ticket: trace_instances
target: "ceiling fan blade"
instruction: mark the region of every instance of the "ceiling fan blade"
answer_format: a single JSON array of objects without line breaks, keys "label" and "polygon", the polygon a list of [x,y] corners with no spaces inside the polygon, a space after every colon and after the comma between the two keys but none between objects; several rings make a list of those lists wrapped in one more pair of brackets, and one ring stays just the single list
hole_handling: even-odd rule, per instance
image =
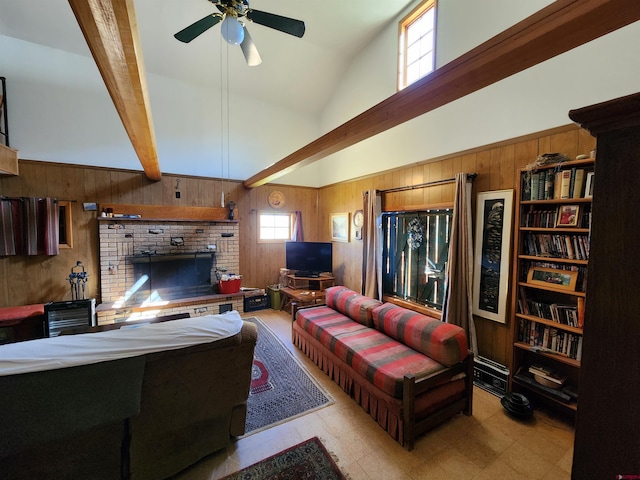
[{"label": "ceiling fan blade", "polygon": [[255,66],[260,65],[262,61],[259,53],[246,27],[243,25],[244,35],[244,39],[240,46],[247,62],[248,66]]},{"label": "ceiling fan blade", "polygon": [[180,31],[173,36],[181,42],[188,43],[221,21],[222,15],[217,13],[213,13],[205,17]]},{"label": "ceiling fan blade", "polygon": [[278,30],[300,38],[305,34],[305,25],[303,21],[298,20],[258,10],[249,9],[246,14],[246,18],[258,24]]}]

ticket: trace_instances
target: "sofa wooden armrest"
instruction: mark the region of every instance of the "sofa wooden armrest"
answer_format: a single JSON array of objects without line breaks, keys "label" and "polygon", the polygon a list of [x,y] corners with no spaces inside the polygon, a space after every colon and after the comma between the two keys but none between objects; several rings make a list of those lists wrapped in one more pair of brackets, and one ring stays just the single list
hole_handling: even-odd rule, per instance
[{"label": "sofa wooden armrest", "polygon": [[[461,411],[468,416],[472,415],[473,377],[473,352],[469,351],[467,357],[460,363],[444,370],[422,378],[418,378],[413,374],[405,374],[403,385],[403,413],[404,421],[403,425],[405,442],[404,447],[409,451],[414,448],[416,437],[432,428],[446,419]],[[454,403],[424,418],[417,420],[415,414],[416,408],[415,399],[421,394],[461,374],[465,375],[466,395]]]}]

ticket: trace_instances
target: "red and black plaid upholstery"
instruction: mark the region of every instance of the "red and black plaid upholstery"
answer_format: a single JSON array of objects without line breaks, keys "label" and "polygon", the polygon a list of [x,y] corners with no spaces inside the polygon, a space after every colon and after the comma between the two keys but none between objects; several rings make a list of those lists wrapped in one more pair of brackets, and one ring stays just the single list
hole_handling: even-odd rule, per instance
[{"label": "red and black plaid upholstery", "polygon": [[402,398],[403,378],[405,374],[410,373],[419,376],[431,374],[446,369],[443,365],[376,330],[360,324],[327,306],[299,310],[296,321],[298,325],[328,348],[338,357],[380,389],[396,398]]},{"label": "red and black plaid upholstery", "polygon": [[325,292],[326,296],[326,302],[327,306],[332,308],[354,320],[366,326],[373,326],[372,312],[373,308],[378,307],[382,302],[365,296],[343,286],[328,287]]},{"label": "red and black plaid upholstery", "polygon": [[386,302],[373,310],[374,327],[385,334],[449,367],[455,365],[466,358],[468,351],[466,334],[462,328],[453,324],[445,323],[437,319]]}]

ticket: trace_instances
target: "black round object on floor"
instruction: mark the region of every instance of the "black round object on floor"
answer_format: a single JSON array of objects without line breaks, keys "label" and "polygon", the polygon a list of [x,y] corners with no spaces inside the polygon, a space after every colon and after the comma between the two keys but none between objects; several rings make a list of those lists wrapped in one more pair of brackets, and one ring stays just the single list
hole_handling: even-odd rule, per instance
[{"label": "black round object on floor", "polygon": [[528,399],[524,395],[517,393],[509,393],[502,397],[501,402],[502,405],[509,414],[519,419],[527,419],[531,417],[533,413],[533,409]]}]

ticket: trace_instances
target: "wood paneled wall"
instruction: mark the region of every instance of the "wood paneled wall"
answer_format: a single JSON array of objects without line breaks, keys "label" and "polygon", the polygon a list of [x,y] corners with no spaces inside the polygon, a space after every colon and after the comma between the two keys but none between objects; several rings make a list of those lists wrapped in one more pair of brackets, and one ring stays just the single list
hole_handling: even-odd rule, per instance
[{"label": "wood paneled wall", "polygon": [[[142,172],[115,170],[24,160],[20,160],[20,176],[0,176],[0,195],[14,197],[51,197],[72,202],[74,248],[61,250],[57,256],[18,256],[0,257],[0,307],[70,300],[70,287],[67,278],[76,261],[82,261],[89,275],[86,290],[86,298],[97,298],[100,303],[97,217],[101,203],[181,206],[220,207],[223,188],[227,201],[232,200],[237,203],[237,217],[240,221],[240,273],[244,276],[242,285],[261,287],[278,282],[280,269],[285,263],[284,245],[257,244],[257,211],[270,209],[267,199],[270,192],[277,189],[285,194],[286,203],[282,211],[301,211],[306,238],[313,240],[318,235],[317,208],[317,189],[298,187],[268,186],[247,190],[238,182],[217,179],[164,174],[160,182],[150,182]],[[83,202],[98,202],[98,211],[83,211]],[[176,191],[180,191],[180,199],[176,199]]]},{"label": "wood paneled wall", "polygon": [[[76,261],[81,260],[90,274],[86,292],[87,297],[99,297],[98,230],[95,212],[84,212],[82,202],[192,206],[220,206],[221,191],[229,192],[226,199],[235,201],[240,222],[240,269],[244,286],[263,287],[278,282],[280,268],[285,266],[284,245],[257,242],[257,213],[269,209],[268,196],[274,190],[282,191],[287,201],[281,211],[302,211],[305,241],[330,241],[330,214],[341,212],[352,212],[362,208],[362,193],[371,189],[382,190],[450,178],[459,172],[477,173],[473,188],[473,195],[485,191],[515,188],[519,169],[533,162],[540,153],[561,152],[572,158],[581,153],[587,154],[595,147],[595,139],[573,124],[562,127],[424,162],[376,175],[319,189],[278,185],[269,185],[247,190],[239,182],[164,174],[160,182],[151,182],[140,172],[20,160],[20,175],[16,177],[0,176],[0,195],[49,197],[72,201],[74,248],[51,257],[37,256],[0,257],[0,307],[71,299],[67,277]],[[352,224],[349,243],[334,243],[334,274],[338,283],[360,291],[361,284],[362,241],[356,239]],[[414,208],[453,202],[454,185],[450,184],[386,194],[383,206],[388,209]],[[509,364],[511,347],[508,338],[508,326],[476,317],[480,354],[504,364]],[[176,190],[181,191],[181,199],[174,198]]]},{"label": "wood paneled wall", "polygon": [[[473,185],[473,199],[480,192],[507,189],[515,189],[519,170],[535,161],[537,156],[542,153],[559,152],[573,158],[579,154],[588,154],[595,147],[595,139],[574,124],[428,161],[422,163],[349,182],[338,184],[319,189],[321,240],[330,240],[329,218],[331,213],[348,211],[352,215],[355,210],[363,208],[362,193],[371,189],[384,190],[451,178],[458,172],[478,173]],[[453,202],[455,184],[448,184],[385,194],[383,200],[383,210],[400,210]],[[361,290],[362,241],[356,239],[352,229],[349,243],[334,243],[334,260],[336,283],[345,285],[357,291]],[[509,366],[511,354],[511,343],[508,338],[509,326],[475,316],[478,338],[479,354]]]}]

